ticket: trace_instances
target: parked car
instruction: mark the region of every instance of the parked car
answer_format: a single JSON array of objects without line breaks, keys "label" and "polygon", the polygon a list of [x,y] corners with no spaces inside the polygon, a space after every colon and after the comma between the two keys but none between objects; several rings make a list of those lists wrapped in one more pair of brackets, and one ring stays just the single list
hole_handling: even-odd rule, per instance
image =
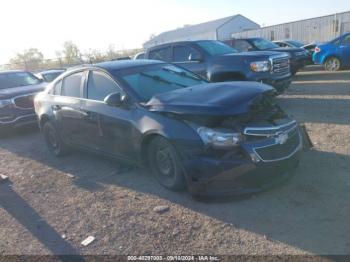
[{"label": "parked car", "polygon": [[29,124],[36,123],[36,118],[33,103],[34,96],[39,92],[44,90],[45,84],[31,73],[24,71],[2,71],[0,74],[0,132],[11,127],[18,127]]},{"label": "parked car", "polygon": [[297,166],[302,144],[301,135],[297,122],[286,115],[274,100],[276,90],[270,86],[255,82],[238,82],[210,83],[193,73],[177,66],[159,61],[145,60],[107,62],[88,67],[75,68],[58,77],[45,91],[35,97],[35,110],[49,150],[56,156],[64,155],[72,146],[110,156],[127,162],[148,165],[161,185],[172,190],[180,189],[186,186],[193,195],[200,196],[234,195],[258,192],[290,176],[293,168]]},{"label": "parked car", "polygon": [[341,36],[327,43],[318,45],[315,49],[314,55],[313,56],[313,60],[315,64],[324,65],[325,70],[330,71],[337,71],[344,67],[350,66],[350,33]]},{"label": "parked car", "polygon": [[64,72],[65,72],[66,69],[50,69],[52,70],[47,70],[36,73],[35,72],[35,76],[44,81],[49,83],[50,82],[51,82],[57,77]]},{"label": "parked car", "polygon": [[239,51],[243,52],[248,51],[271,51],[287,53],[290,55],[290,60],[291,70],[292,74],[296,74],[299,70],[305,66],[308,60],[308,53],[305,49],[301,48],[282,48],[274,43],[263,38],[244,38],[240,39],[232,39],[225,42]]},{"label": "parked car", "polygon": [[219,41],[206,40],[204,41],[190,41],[170,43],[150,48],[146,52],[145,58],[166,61],[183,67],[203,77],[212,82],[235,81],[253,81],[262,82],[271,85],[276,88],[279,92],[283,92],[291,83],[291,77],[289,65],[289,55],[268,51],[264,52],[240,53],[231,47]]},{"label": "parked car", "polygon": [[304,48],[302,47],[306,45],[303,42],[295,40],[274,40],[276,41],[271,41],[276,44],[280,47],[293,48]]},{"label": "parked car", "polygon": [[306,63],[307,65],[312,64],[313,64],[312,56],[316,45],[315,43],[307,44],[304,43],[300,41],[294,40],[278,40],[272,42],[276,44],[280,47],[289,48],[302,48],[308,51],[308,58]]},{"label": "parked car", "polygon": [[135,60],[145,59],[145,52],[139,52],[141,53],[137,53],[133,58]]}]

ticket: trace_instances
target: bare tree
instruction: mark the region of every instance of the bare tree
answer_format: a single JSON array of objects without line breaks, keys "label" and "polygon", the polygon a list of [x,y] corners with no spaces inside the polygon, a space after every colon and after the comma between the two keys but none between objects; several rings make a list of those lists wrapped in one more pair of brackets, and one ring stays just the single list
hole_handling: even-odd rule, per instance
[{"label": "bare tree", "polygon": [[37,48],[30,48],[28,49],[23,51],[23,53],[17,53],[14,58],[10,59],[9,63],[11,69],[16,69],[35,70],[40,69],[43,63],[44,56],[43,55]]}]

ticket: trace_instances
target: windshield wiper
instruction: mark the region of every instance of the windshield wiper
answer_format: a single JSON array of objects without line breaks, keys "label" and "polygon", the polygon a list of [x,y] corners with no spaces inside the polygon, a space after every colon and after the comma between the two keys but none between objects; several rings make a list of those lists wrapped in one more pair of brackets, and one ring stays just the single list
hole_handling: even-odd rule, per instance
[{"label": "windshield wiper", "polygon": [[186,72],[182,71],[181,72],[167,68],[162,68],[162,70],[169,72],[175,73],[175,74],[186,77],[193,80],[203,80],[198,77],[189,75]]},{"label": "windshield wiper", "polygon": [[160,82],[166,83],[169,84],[174,84],[182,87],[186,87],[188,86],[178,83],[169,81],[163,78],[158,75],[150,75],[143,72],[139,73],[143,76],[150,78],[153,80]]}]

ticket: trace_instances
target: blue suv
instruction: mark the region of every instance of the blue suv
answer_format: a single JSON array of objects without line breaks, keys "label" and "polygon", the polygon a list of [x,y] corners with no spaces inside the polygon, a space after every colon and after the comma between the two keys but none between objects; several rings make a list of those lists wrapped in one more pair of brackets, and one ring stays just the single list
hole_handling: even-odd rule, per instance
[{"label": "blue suv", "polygon": [[350,66],[350,33],[347,33],[327,43],[316,46],[313,58],[314,63],[317,64],[324,65],[326,71],[338,71],[343,67]]}]

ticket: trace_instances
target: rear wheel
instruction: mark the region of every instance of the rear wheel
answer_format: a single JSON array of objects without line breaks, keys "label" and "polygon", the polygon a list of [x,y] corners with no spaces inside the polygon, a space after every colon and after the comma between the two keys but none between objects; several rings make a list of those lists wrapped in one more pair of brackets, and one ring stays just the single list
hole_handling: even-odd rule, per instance
[{"label": "rear wheel", "polygon": [[68,151],[68,147],[64,144],[56,129],[54,125],[51,121],[47,121],[44,125],[43,127],[43,131],[46,143],[50,152],[56,156],[62,156],[66,155]]},{"label": "rear wheel", "polygon": [[336,71],[340,70],[341,67],[341,63],[339,59],[335,57],[331,57],[327,59],[324,65],[326,71]]},{"label": "rear wheel", "polygon": [[155,177],[160,184],[169,189],[174,190],[180,190],[184,188],[184,171],[180,159],[176,150],[172,144],[162,137],[157,137],[150,141],[148,148],[148,162],[151,169]]}]

